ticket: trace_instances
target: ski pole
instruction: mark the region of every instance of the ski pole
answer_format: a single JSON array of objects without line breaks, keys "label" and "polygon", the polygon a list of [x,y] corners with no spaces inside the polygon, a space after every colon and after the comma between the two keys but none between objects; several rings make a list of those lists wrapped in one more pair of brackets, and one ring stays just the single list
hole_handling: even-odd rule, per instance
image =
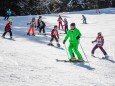
[{"label": "ski pole", "polygon": [[69,60],[69,56],[67,50],[65,43],[64,45],[68,58]]},{"label": "ski pole", "polygon": [[[80,42],[80,46],[82,50],[87,61],[89,63],[88,59],[86,55],[82,46]],[[89,65],[90,67],[90,64]]]},{"label": "ski pole", "polygon": [[46,34],[44,35],[46,40],[47,40],[47,35]]}]

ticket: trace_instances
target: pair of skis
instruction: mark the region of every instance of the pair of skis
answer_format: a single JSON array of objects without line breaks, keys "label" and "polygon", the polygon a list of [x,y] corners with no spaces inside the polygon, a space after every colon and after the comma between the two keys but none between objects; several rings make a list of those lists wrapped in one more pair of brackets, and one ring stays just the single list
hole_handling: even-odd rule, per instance
[{"label": "pair of skis", "polygon": [[51,46],[59,49],[64,50],[60,45],[54,46],[54,45],[49,43],[49,44],[46,45]]},{"label": "pair of skis", "polygon": [[[101,59],[108,59],[109,57],[108,58],[104,57],[100,58]],[[99,57],[93,56],[91,57],[97,58]]]},{"label": "pair of skis", "polygon": [[4,39],[15,41],[17,41],[13,38],[9,38],[1,37]]},{"label": "pair of skis", "polygon": [[67,63],[65,62],[77,63],[90,63],[87,61],[83,61],[81,62],[76,60],[76,61],[64,60],[62,60],[56,59],[57,62],[63,62]]}]

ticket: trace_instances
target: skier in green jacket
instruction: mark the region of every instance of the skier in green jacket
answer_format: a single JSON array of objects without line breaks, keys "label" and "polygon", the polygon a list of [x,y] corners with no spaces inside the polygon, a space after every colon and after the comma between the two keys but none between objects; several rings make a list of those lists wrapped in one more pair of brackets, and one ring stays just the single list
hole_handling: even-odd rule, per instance
[{"label": "skier in green jacket", "polygon": [[[70,42],[69,40],[70,44],[68,48],[69,53],[71,58],[70,57],[70,61],[75,62],[75,61],[79,62],[83,62],[83,60],[82,56],[78,50],[79,41],[81,36],[81,33],[80,32],[76,27],[75,23],[71,23],[71,30],[69,30],[63,42],[64,45],[65,43],[68,39],[69,38],[70,38]],[[74,53],[77,55],[78,59],[79,60],[76,59]]]}]

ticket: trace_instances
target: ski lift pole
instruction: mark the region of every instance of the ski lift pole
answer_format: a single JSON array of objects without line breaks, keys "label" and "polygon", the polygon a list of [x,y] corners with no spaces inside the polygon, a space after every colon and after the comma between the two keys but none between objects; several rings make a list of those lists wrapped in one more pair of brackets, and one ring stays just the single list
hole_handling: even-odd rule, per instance
[{"label": "ski lift pole", "polygon": [[47,40],[47,34],[44,34],[45,39]]}]

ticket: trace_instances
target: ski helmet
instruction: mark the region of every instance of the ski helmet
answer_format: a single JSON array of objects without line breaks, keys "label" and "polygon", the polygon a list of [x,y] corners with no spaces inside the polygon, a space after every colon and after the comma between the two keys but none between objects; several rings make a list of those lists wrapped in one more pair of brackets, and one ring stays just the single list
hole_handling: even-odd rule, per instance
[{"label": "ski helmet", "polygon": [[39,19],[43,17],[41,16],[39,16]]},{"label": "ski helmet", "polygon": [[33,17],[32,20],[33,22],[35,19],[35,17]]},{"label": "ski helmet", "polygon": [[71,26],[75,26],[75,23],[71,23]]},{"label": "ski helmet", "polygon": [[100,35],[102,35],[102,33],[100,32],[97,33]]},{"label": "ski helmet", "polygon": [[56,26],[55,24],[54,29],[57,28],[57,24]]},{"label": "ski helmet", "polygon": [[12,23],[14,21],[11,19],[8,21]]}]

